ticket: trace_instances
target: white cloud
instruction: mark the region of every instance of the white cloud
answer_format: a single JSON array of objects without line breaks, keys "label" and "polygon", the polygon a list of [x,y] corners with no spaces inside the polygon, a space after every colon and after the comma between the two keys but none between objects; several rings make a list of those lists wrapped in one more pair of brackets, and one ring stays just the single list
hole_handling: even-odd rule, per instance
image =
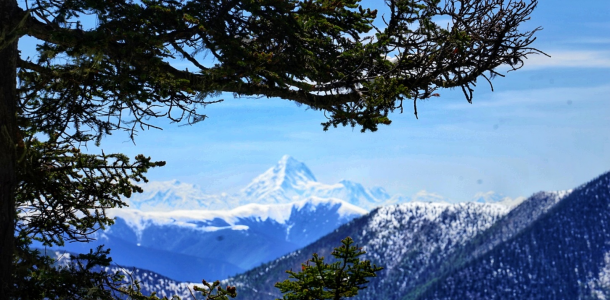
[{"label": "white cloud", "polygon": [[610,68],[610,51],[580,50],[559,50],[557,51],[544,51],[552,57],[548,57],[543,55],[531,55],[525,62],[523,69],[529,70],[536,69],[554,67],[569,67],[592,68]]}]

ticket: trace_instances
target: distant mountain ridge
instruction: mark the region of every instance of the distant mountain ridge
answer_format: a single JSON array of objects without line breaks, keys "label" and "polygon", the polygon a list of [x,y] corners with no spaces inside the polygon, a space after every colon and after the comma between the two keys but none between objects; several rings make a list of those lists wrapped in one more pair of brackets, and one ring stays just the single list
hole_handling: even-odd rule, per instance
[{"label": "distant mountain ridge", "polygon": [[213,195],[205,194],[199,186],[182,182],[175,180],[169,181],[152,181],[141,185],[144,189],[143,193],[136,194],[132,194],[131,198],[125,198],[124,201],[129,204],[129,208],[145,211],[157,211],[186,210],[192,209],[199,210],[203,209],[212,210],[230,209],[239,206],[239,200],[235,197],[224,193],[217,195]]},{"label": "distant mountain ridge", "polygon": [[[503,205],[484,203],[463,203],[457,204],[416,202],[382,207],[349,222],[309,245],[237,276],[224,280],[222,284],[236,285],[238,289],[238,299],[274,299],[280,296],[278,290],[273,287],[274,283],[286,277],[285,270],[298,268],[314,252],[326,257],[344,236],[351,236],[367,253],[365,258],[385,267],[355,299],[418,299],[426,295],[438,281],[439,276],[461,270],[465,262],[473,261],[494,251],[504,243],[518,235],[546,214],[553,212],[561,201],[570,195],[572,191],[536,193],[515,209],[511,210]],[[199,230],[212,232],[223,226],[236,226],[236,216],[245,216],[245,213],[201,212],[189,216],[186,212],[151,213],[128,211],[118,218],[119,222],[132,222],[131,227],[140,230],[152,224],[136,224],[137,222],[172,223],[185,225],[197,223]],[[161,296],[178,295],[182,297],[189,297],[193,283],[177,281],[141,267],[126,267],[112,266],[109,271],[120,270],[131,273],[132,278],[140,281],[144,294],[155,291]],[[606,262],[588,282],[594,289],[591,293],[603,297],[610,286],[610,264],[609,253],[604,256]],[[285,215],[285,208],[271,208],[261,204],[259,209],[252,209],[250,213],[251,219],[272,219],[281,223],[288,223],[290,218]],[[448,296],[432,299],[469,299],[465,296],[453,297],[452,293]],[[301,203],[298,207],[304,208],[313,203]],[[217,278],[200,276],[209,280]]]},{"label": "distant mountain ridge", "polygon": [[[421,191],[410,197],[399,195],[391,195],[382,187],[365,188],[362,184],[347,180],[342,180],[335,184],[326,184],[318,182],[312,171],[303,163],[298,161],[290,156],[285,155],[273,166],[255,178],[244,188],[236,194],[229,194],[223,193],[216,195],[205,194],[199,186],[177,181],[150,182],[144,186],[144,194],[135,194],[130,198],[125,200],[132,208],[147,211],[192,210],[226,210],[253,203],[262,204],[276,204],[289,203],[313,197],[339,199],[370,211],[376,207],[412,201],[429,202],[447,202],[446,198],[437,194]],[[494,192],[477,193],[472,200],[478,202],[501,202],[508,206],[514,206],[525,198],[521,197],[514,199],[500,195]]]},{"label": "distant mountain ridge", "polygon": [[130,209],[115,209],[108,211],[109,215],[115,217],[115,224],[105,231],[97,233],[97,240],[89,243],[72,243],[66,245],[61,249],[77,253],[87,252],[98,245],[103,244],[112,250],[111,255],[114,262],[120,265],[132,266],[157,272],[175,280],[183,281],[218,280],[244,271],[308,245],[343,224],[368,212],[367,211],[338,199],[326,199],[311,197],[303,200],[287,204],[250,204],[231,210],[220,211],[190,210],[159,212],[146,212]]},{"label": "distant mountain ridge", "polygon": [[384,204],[402,202],[409,200],[399,195],[392,197],[382,187],[375,187],[369,190],[358,183],[345,180],[329,185],[318,182],[309,168],[303,163],[298,161],[290,156],[284,155],[276,165],[255,178],[237,194],[230,195],[225,193],[214,195],[205,194],[198,186],[177,181],[151,182],[144,186],[144,194],[134,194],[130,199],[125,199],[131,208],[149,211],[183,210],[190,209],[225,210],[253,203],[262,204],[285,204],[313,197],[324,198],[336,198],[368,210]]},{"label": "distant mountain ridge", "polygon": [[223,279],[252,268],[309,244],[354,218],[366,214],[366,210],[350,203],[343,199],[359,204],[376,203],[390,198],[381,187],[370,191],[358,184],[345,181],[336,185],[325,185],[318,183],[310,170],[303,164],[288,156],[284,156],[275,167],[271,168],[256,178],[242,192],[240,198],[226,194],[207,195],[196,185],[176,181],[164,182],[154,182],[146,186],[143,193],[129,200],[130,208],[108,210],[109,215],[116,218],[116,223],[105,231],[98,233],[97,240],[90,243],[75,243],[66,245],[63,249],[72,252],[81,253],[102,244],[111,249],[113,260],[120,265],[132,266],[157,272],[175,280],[184,281],[198,281],[204,277],[211,280]]},{"label": "distant mountain ridge", "polygon": [[[572,191],[536,193],[515,209],[510,210],[505,206],[496,204],[474,203],[449,204],[445,203],[409,203],[384,207],[351,221],[310,245],[227,280],[223,280],[222,284],[237,285],[238,299],[274,299],[280,296],[278,291],[273,287],[274,283],[285,278],[284,269],[295,269],[314,252],[328,257],[330,251],[346,234],[355,238],[358,244],[367,251],[366,258],[385,267],[355,299],[412,299],[416,300],[431,299],[607,299],[610,294],[610,249],[585,255],[589,258],[596,257],[600,264],[581,264],[574,270],[583,269],[583,287],[575,289],[557,276],[551,278],[560,282],[556,285],[552,282],[516,289],[510,284],[527,285],[518,275],[521,271],[510,269],[512,258],[506,260],[508,269],[493,267],[499,275],[472,272],[474,266],[483,262],[490,262],[490,255],[501,262],[506,243],[520,239],[531,240],[527,232],[539,230],[549,231],[546,222],[542,227],[534,224],[551,220],[566,222],[565,216],[557,218],[556,214],[566,210],[566,202],[578,202],[574,208],[567,208],[570,213],[577,207],[583,211],[594,212],[603,226],[607,215],[610,196],[610,176],[599,182],[593,182],[576,190],[576,199],[584,195],[601,202],[585,202],[566,199],[572,195]],[[126,279],[138,280],[145,295],[155,291],[160,296],[170,297],[174,295],[188,298],[194,283],[176,281],[156,272],[136,267],[110,266],[107,271],[120,271],[129,275]],[[586,242],[573,244],[582,248],[610,244],[602,241],[604,234],[580,231],[582,226],[571,226],[563,232],[576,232],[576,236],[596,236],[596,242],[593,246]],[[589,214],[578,214],[571,219],[585,220]],[[552,272],[556,275],[570,272],[565,269]],[[276,213],[276,220],[288,220],[283,217]],[[563,257],[579,257],[566,252]],[[175,221],[183,222],[198,216]],[[592,209],[589,204],[603,209]],[[267,212],[258,216],[275,214]],[[536,278],[545,278],[538,273]],[[481,293],[483,286],[486,293]]]},{"label": "distant mountain ridge", "polygon": [[[413,202],[379,207],[338,227],[311,244],[223,281],[224,284],[237,286],[238,299],[269,300],[281,297],[274,284],[287,277],[285,270],[296,269],[314,253],[328,258],[333,247],[339,245],[341,239],[349,236],[367,252],[365,258],[385,268],[353,300],[387,299],[392,300],[491,299],[610,299],[610,236],[607,232],[610,224],[610,172],[574,190],[536,193],[513,209],[501,204],[475,202],[452,204],[447,203]],[[234,226],[250,226],[233,222],[230,215],[223,216],[222,222],[218,218],[206,217],[212,221],[195,224],[191,219],[173,215],[172,223],[199,226],[198,230],[212,232],[221,227],[228,231],[239,231]],[[147,284],[169,293],[182,289],[189,284],[167,281],[168,289],[151,274],[145,279],[156,284]],[[289,223],[283,213],[268,211],[250,214],[260,221],[274,214],[276,223]],[[285,227],[273,234],[292,232],[295,228]],[[136,212],[140,214],[164,215],[160,213]],[[324,203],[326,199],[318,198],[319,203]],[[157,223],[169,222],[170,217]],[[302,214],[306,219],[313,215]],[[306,208],[306,203],[296,207]],[[337,199],[337,203],[346,203]]]},{"label": "distant mountain ridge", "polygon": [[[224,230],[243,231],[254,229],[264,223],[273,223],[282,228],[282,232],[273,231],[277,238],[281,238],[301,245],[305,245],[320,237],[315,232],[329,232],[338,226],[356,217],[366,214],[366,210],[334,198],[327,199],[312,197],[307,199],[286,204],[249,204],[230,210],[185,210],[162,212],[146,212],[129,209],[115,209],[109,211],[109,215],[121,220],[135,234],[137,242],[141,244],[144,233],[152,227],[174,226],[205,233],[220,232]],[[113,227],[105,234],[112,234],[117,231],[117,227]],[[302,231],[297,231],[297,228],[305,227]],[[317,227],[329,226],[333,228],[317,228]],[[312,222],[317,219],[321,222]]]}]

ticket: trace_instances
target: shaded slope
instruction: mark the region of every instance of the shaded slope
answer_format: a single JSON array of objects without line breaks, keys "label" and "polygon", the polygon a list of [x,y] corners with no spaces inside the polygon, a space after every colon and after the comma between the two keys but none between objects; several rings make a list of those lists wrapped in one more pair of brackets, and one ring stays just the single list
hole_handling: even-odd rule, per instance
[{"label": "shaded slope", "polygon": [[[49,249],[45,252],[61,252],[68,251],[74,253],[87,253],[98,245],[103,245],[111,250],[112,263],[121,266],[136,266],[139,268],[150,270],[178,281],[191,281],[204,279],[213,280],[221,279],[243,271],[243,269],[224,260],[197,257],[144,247],[140,247],[118,238],[108,239],[103,237],[93,243],[71,243],[60,249]],[[38,246],[44,253],[45,249]]]},{"label": "shaded slope", "polygon": [[98,232],[95,240],[88,243],[68,243],[62,249],[77,253],[85,253],[101,244],[112,250],[111,255],[114,261],[122,265],[135,266],[153,271],[177,280],[192,281],[197,282],[204,278],[208,280],[220,280],[252,268],[298,249],[314,241],[355,217],[363,215],[366,211],[340,200],[330,199],[309,198],[295,203],[274,205],[263,205],[251,204],[228,211],[187,211],[145,212],[124,209],[111,211],[117,221],[104,232]]},{"label": "shaded slope", "polygon": [[538,192],[528,198],[519,205],[497,221],[488,229],[480,233],[457,250],[442,263],[442,267],[436,272],[433,277],[455,270],[462,266],[466,263],[488,252],[501,243],[510,239],[529,226],[542,215],[546,213],[562,199],[571,193],[571,191],[545,192]]},{"label": "shaded slope", "polygon": [[596,299],[604,299],[610,296],[610,287],[608,277],[610,266],[610,174],[606,174],[578,188],[525,229],[514,237],[500,244],[482,256],[449,274],[428,283],[428,288],[418,297],[413,293],[405,298],[428,299]]},{"label": "shaded slope", "polygon": [[[311,198],[289,204],[276,204],[272,205],[250,204],[228,211],[195,211],[143,212],[132,210],[118,210],[114,211],[118,221],[105,234],[111,239],[117,236],[140,246],[203,258],[229,262],[245,270],[252,268],[303,247],[357,216],[363,215],[366,211],[340,200],[331,199]],[[197,281],[201,278],[192,278],[190,280]]]}]

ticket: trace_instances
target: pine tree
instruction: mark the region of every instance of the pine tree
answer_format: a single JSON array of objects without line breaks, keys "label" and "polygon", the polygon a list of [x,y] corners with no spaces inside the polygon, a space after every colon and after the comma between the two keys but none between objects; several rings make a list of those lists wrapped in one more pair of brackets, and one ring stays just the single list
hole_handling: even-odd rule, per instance
[{"label": "pine tree", "polygon": [[[383,29],[372,26],[378,12],[360,7],[358,0],[66,0],[24,0],[20,6],[16,0],[0,0],[0,298],[18,297],[31,283],[46,298],[61,297],[47,284],[33,282],[51,263],[28,247],[33,238],[47,245],[60,245],[68,241],[87,241],[92,233],[113,223],[105,214],[105,209],[126,205],[121,199],[141,190],[134,182],[145,180],[147,169],[164,165],[142,155],[132,160],[120,154],[84,154],[82,146],[92,143],[100,145],[104,136],[119,131],[125,131],[133,138],[137,131],[155,127],[151,119],[164,117],[176,122],[191,124],[206,120],[198,108],[218,102],[218,93],[227,92],[240,96],[263,96],[280,98],[323,111],[328,118],[322,129],[344,125],[375,131],[379,124],[390,124],[389,113],[411,104],[417,117],[417,101],[438,96],[437,89],[459,87],[470,103],[476,79],[503,76],[495,69],[503,64],[518,70],[528,55],[543,52],[531,47],[536,29],[524,32],[519,29],[537,5],[537,1],[479,0],[388,0],[389,11]],[[18,52],[17,43],[26,35],[37,40],[36,55],[31,57]],[[93,290],[76,286],[100,283],[91,272],[71,285],[83,295],[97,295]],[[105,251],[83,257],[83,261],[106,264]],[[436,16],[451,16],[452,22],[447,28],[432,22]],[[182,59],[192,64],[190,71],[171,64],[172,59]],[[204,54],[215,58],[215,64],[204,64]],[[82,274],[93,270],[83,263]]]},{"label": "pine tree", "polygon": [[366,284],[370,281],[366,278],[375,277],[375,273],[383,269],[372,264],[367,260],[360,260],[360,256],[366,253],[363,250],[353,245],[353,240],[348,237],[342,241],[342,246],[335,248],[331,254],[334,257],[335,261],[329,264],[324,262],[324,257],[320,257],[314,253],[312,259],[303,264],[300,272],[286,271],[290,274],[289,279],[282,282],[277,283],[276,286],[284,295],[283,300],[323,300],[325,299],[336,300],[352,297],[357,295],[359,290],[366,288]]}]

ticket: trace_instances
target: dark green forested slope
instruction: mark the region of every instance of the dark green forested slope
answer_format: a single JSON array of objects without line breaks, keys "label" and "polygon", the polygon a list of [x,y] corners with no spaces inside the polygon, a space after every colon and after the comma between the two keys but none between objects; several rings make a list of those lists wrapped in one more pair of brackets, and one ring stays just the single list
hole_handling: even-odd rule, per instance
[{"label": "dark green forested slope", "polygon": [[420,291],[412,291],[405,296],[406,299],[430,300],[443,299],[607,299],[610,293],[610,173],[607,173],[575,190],[513,238],[501,243],[485,254],[444,276],[431,280]]},{"label": "dark green forested slope", "polygon": [[[539,192],[534,194],[497,221],[489,228],[468,241],[464,246],[455,250],[452,255],[443,261],[440,268],[435,271],[433,275],[425,279],[428,285],[441,275],[458,269],[470,261],[490,251],[500,244],[512,238],[520,232],[530,226],[536,220],[551,209],[561,200],[571,193],[571,190],[567,191],[547,192]],[[417,290],[422,290],[421,285]],[[408,292],[413,295],[413,290]]]}]

